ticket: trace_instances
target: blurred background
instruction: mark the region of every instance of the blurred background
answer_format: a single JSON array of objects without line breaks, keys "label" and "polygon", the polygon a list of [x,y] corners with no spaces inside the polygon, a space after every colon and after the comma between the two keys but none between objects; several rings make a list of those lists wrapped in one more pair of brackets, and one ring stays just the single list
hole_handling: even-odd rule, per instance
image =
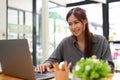
[{"label": "blurred background", "polygon": [[119,32],[120,24],[120,15],[119,17],[120,11],[120,0],[0,0],[0,39],[27,39],[29,44],[29,47],[33,61],[33,64],[36,65],[41,63],[48,58],[62,39],[67,36],[72,35],[69,31],[68,25],[65,19],[67,12],[72,8],[77,6],[78,7],[84,8],[86,10],[89,22],[89,25],[91,32],[105,36],[108,41],[109,41],[113,59],[115,64],[115,71],[118,72],[120,71],[120,30]]}]

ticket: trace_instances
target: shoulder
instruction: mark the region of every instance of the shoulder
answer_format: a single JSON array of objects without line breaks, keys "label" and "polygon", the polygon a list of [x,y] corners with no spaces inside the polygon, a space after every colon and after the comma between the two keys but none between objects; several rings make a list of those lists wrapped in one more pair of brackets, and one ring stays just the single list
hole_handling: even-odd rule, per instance
[{"label": "shoulder", "polygon": [[71,35],[72,36],[68,36],[64,38],[63,38],[59,44],[59,45],[64,46],[68,46],[69,44],[69,46],[73,45],[76,41],[76,39]]},{"label": "shoulder", "polygon": [[92,41],[93,43],[102,44],[102,43],[105,44],[103,43],[107,44],[108,42],[108,41],[103,35],[93,34],[93,38]]},{"label": "shoulder", "polygon": [[102,35],[94,34],[94,36],[93,34],[94,38],[100,39],[104,39],[106,38]]},{"label": "shoulder", "polygon": [[93,41],[96,42],[97,41],[98,42],[99,41],[103,41],[107,39],[102,35],[94,34],[93,35]]},{"label": "shoulder", "polygon": [[71,40],[71,36],[70,36],[63,38],[61,42],[61,43],[65,43],[70,41]]},{"label": "shoulder", "polygon": [[60,47],[64,47],[72,45],[71,44],[71,37],[69,36],[64,38],[63,38],[58,45]]}]

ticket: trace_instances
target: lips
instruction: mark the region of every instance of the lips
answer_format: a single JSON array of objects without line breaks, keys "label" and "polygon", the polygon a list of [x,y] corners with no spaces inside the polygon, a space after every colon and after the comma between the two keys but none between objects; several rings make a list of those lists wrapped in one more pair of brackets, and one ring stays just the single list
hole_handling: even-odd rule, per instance
[{"label": "lips", "polygon": [[80,29],[77,29],[73,31],[74,34],[78,34],[80,31]]}]

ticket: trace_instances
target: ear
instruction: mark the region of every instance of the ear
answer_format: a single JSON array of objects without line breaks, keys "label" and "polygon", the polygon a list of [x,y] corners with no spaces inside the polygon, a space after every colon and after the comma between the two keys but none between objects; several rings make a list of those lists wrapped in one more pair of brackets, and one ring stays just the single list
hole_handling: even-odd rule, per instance
[{"label": "ear", "polygon": [[88,23],[88,19],[85,19],[84,22],[84,24],[87,24]]}]

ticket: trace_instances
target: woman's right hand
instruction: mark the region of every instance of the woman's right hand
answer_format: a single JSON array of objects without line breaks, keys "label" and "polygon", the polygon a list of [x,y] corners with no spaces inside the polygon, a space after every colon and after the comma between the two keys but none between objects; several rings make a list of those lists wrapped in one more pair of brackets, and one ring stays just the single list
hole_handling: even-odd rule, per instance
[{"label": "woman's right hand", "polygon": [[37,67],[35,67],[35,72],[39,72],[42,73],[46,71],[50,71],[50,69],[52,66],[53,65],[47,62],[42,64],[37,65]]}]

